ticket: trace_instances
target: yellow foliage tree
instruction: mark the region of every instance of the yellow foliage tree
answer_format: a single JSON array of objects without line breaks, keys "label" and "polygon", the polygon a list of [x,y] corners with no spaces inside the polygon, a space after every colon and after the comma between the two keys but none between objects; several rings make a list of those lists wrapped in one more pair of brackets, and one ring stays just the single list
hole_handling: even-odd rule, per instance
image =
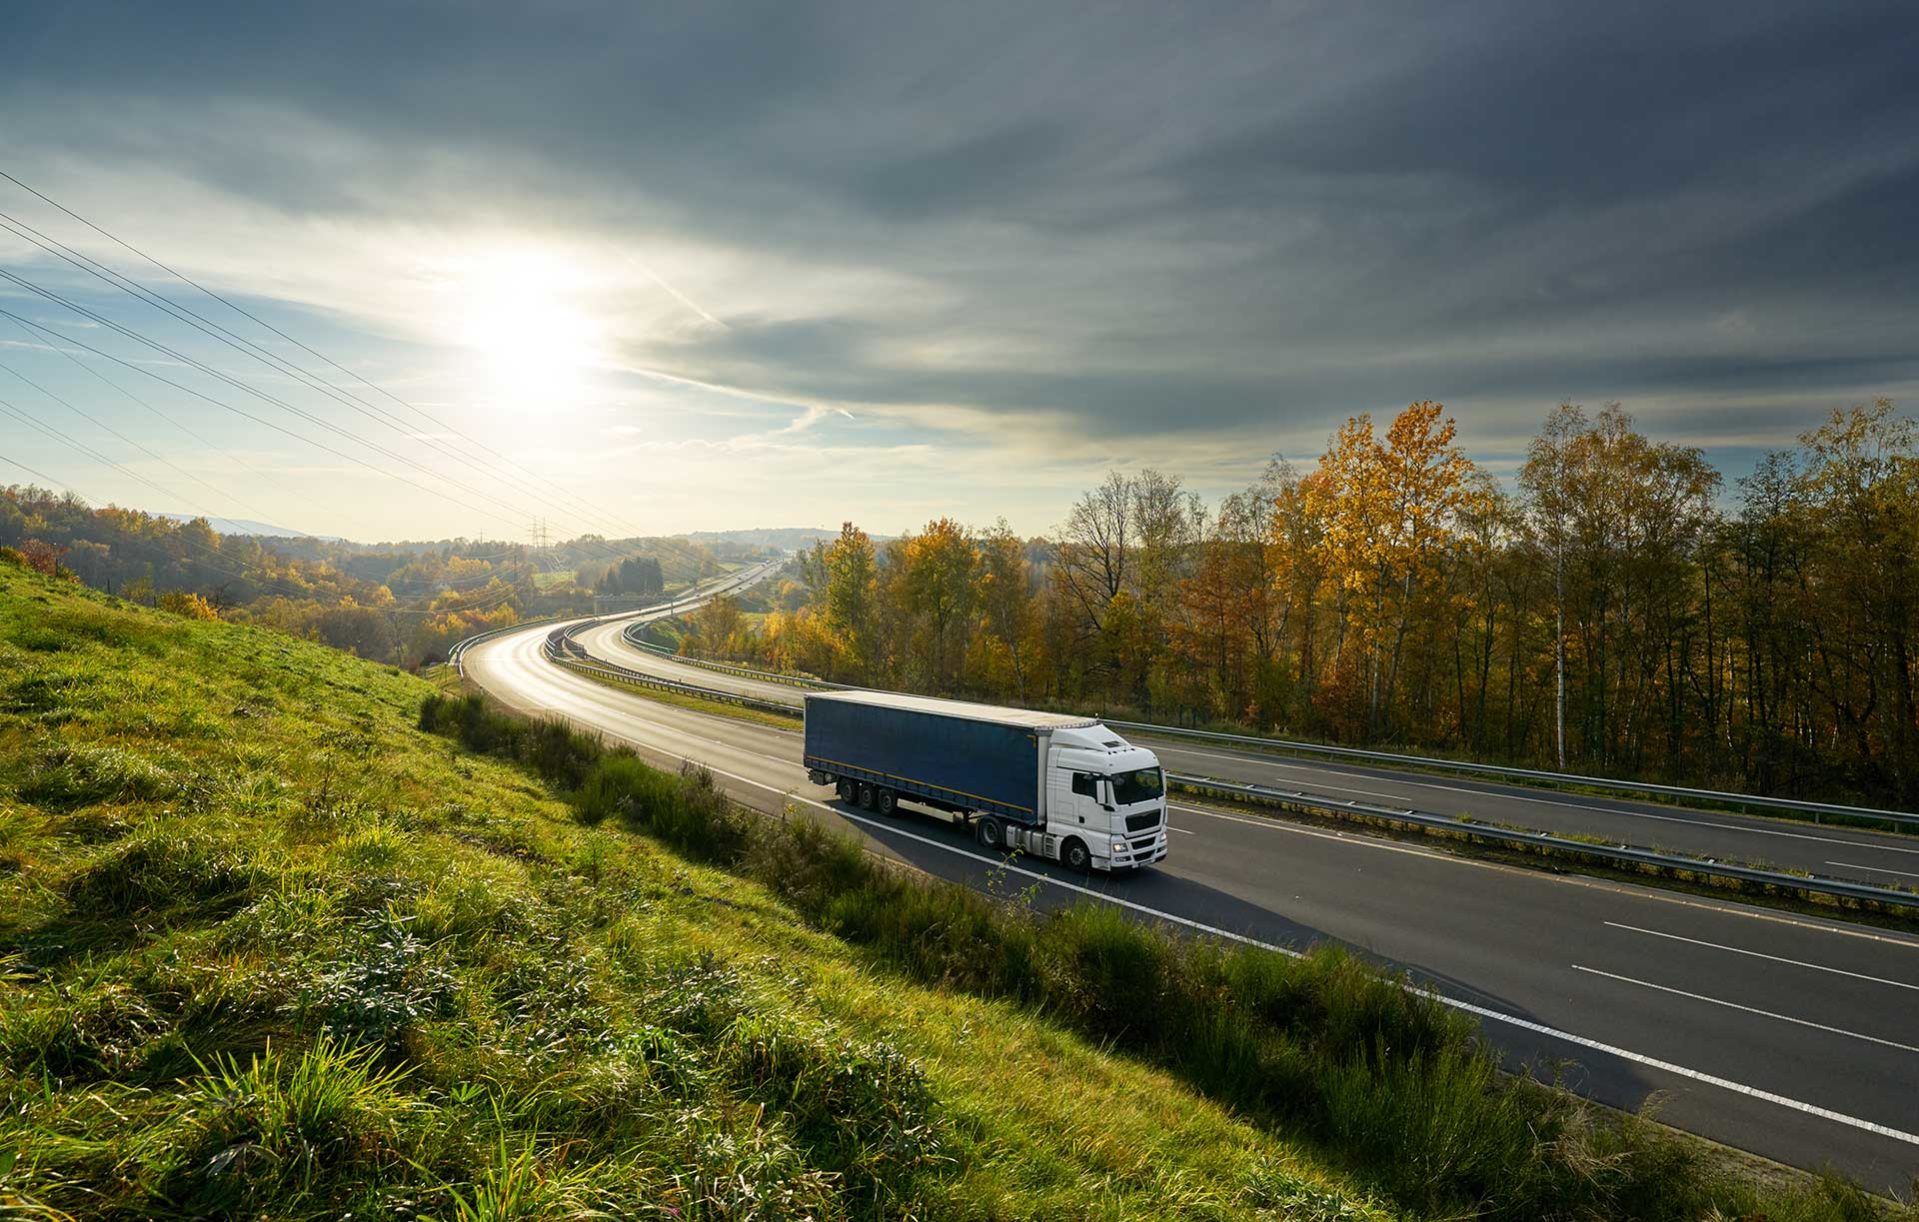
[{"label": "yellow foliage tree", "polygon": [[159,596],[157,605],[161,610],[190,619],[201,620],[217,620],[217,611],[199,594],[186,591],[170,591]]}]

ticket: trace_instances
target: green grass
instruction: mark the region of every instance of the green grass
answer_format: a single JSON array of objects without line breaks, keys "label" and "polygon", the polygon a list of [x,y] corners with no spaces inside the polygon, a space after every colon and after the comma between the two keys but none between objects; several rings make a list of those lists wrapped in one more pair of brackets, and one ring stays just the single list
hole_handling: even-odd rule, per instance
[{"label": "green grass", "polygon": [[[430,683],[262,630],[178,620],[0,566],[0,1216],[366,1218],[1382,1218],[1396,1215],[1307,1146],[1236,1115],[1164,1070],[1109,1051],[1018,1003],[915,982],[886,956],[833,935],[769,889],[696,861],[734,858],[749,841],[706,786],[619,761],[564,731],[521,728],[487,746],[534,762],[553,782],[416,728]],[[493,720],[476,717],[462,732],[484,744]]]}]

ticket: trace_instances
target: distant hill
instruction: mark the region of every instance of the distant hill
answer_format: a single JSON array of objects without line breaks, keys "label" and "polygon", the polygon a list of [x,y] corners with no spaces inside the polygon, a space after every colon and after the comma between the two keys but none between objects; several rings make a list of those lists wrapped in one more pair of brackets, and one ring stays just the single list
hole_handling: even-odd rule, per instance
[{"label": "distant hill", "polygon": [[728,542],[793,551],[807,549],[818,540],[829,540],[838,536],[839,531],[820,528],[756,528],[744,530],[690,532],[685,538],[697,541]]},{"label": "distant hill", "polygon": [[344,541],[340,536],[311,536],[295,529],[249,519],[215,518],[202,514],[190,514],[170,512],[156,512],[154,516],[178,522],[187,522],[205,516],[216,532],[225,535],[286,538],[311,538],[334,542]]}]

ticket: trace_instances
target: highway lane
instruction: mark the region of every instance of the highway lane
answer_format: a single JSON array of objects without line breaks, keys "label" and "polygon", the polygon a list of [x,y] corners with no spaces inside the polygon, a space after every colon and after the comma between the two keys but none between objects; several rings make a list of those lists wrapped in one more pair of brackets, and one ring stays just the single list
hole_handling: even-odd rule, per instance
[{"label": "highway lane", "polygon": [[[1335,799],[1381,804],[1568,835],[1600,836],[1611,843],[1654,848],[1694,857],[1765,865],[1886,886],[1919,887],[1919,836],[1807,823],[1796,820],[1699,810],[1650,802],[1558,792],[1478,780],[1423,775],[1379,767],[1309,760],[1128,730],[1127,739],[1151,747],[1172,772],[1299,790]],[[631,646],[616,623],[582,632],[578,639],[592,655],[645,673],[798,707],[804,692],[789,685],[731,675]]]},{"label": "highway lane", "polygon": [[[1039,884],[1046,902],[1067,902],[1091,892],[1168,918],[1291,947],[1333,938],[1400,969],[1456,1000],[1487,1010],[1486,1032],[1511,1058],[1577,1061],[1573,1084],[1615,1107],[1636,1108],[1658,1094],[1664,1119],[1722,1141],[1804,1167],[1832,1163],[1876,1186],[1904,1186],[1919,1168],[1919,1035],[1909,1017],[1919,996],[1919,940],[1593,880],[1560,878],[1453,857],[1412,846],[1270,820],[1180,807],[1173,855],[1161,868],[1130,879],[1073,876],[1048,863],[1018,862],[1009,868]],[[700,760],[742,801],[771,812],[789,804],[852,830],[871,846],[947,878],[981,884],[995,868],[959,830],[930,815],[888,821],[840,807],[804,777],[797,733],[690,712],[608,687],[543,661],[538,630],[482,644],[468,656],[469,675],[505,702],[528,711],[554,712],[630,745],[658,763]]]}]

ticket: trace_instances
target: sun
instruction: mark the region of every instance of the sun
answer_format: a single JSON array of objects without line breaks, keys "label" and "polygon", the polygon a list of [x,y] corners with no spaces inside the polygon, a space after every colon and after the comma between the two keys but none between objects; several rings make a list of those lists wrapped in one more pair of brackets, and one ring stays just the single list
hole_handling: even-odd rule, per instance
[{"label": "sun", "polygon": [[591,373],[598,361],[599,327],[583,304],[589,280],[575,265],[549,252],[529,250],[500,250],[472,260],[457,280],[461,301],[460,341],[479,357],[476,372],[495,408],[514,414],[544,416],[560,414],[582,403]]}]

